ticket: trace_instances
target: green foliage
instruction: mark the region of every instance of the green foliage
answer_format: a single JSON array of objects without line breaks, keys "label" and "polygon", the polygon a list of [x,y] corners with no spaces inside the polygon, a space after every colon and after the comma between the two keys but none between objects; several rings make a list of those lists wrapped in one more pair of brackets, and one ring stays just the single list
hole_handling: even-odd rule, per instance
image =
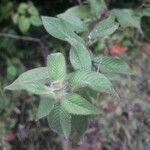
[{"label": "green foliage", "polygon": [[[90,54],[89,52],[83,43],[79,42],[75,39],[71,38],[68,38],[67,40],[71,45],[70,55],[70,59],[71,63],[74,68],[74,69],[78,70],[76,69],[83,70],[88,70],[90,71],[92,66],[91,66],[92,64]],[[87,59],[84,59],[85,58]]]},{"label": "green foliage", "polygon": [[48,115],[49,115],[49,114],[53,108],[54,107],[54,103],[53,99],[52,99],[48,97],[43,97],[45,98],[41,98],[41,99],[38,109],[36,118],[39,119],[44,117]]},{"label": "green foliage", "polygon": [[99,57],[95,58],[94,62],[97,67],[98,70],[103,73],[114,73],[127,74],[131,74],[132,72],[127,63],[121,59],[119,58],[114,58],[106,56],[102,57]]},{"label": "green foliage", "polygon": [[23,3],[25,2],[20,3],[17,9],[17,12],[14,12],[13,16],[12,14],[12,19],[15,25],[16,24],[18,25],[21,32],[25,34],[29,29],[31,25],[36,26],[40,26],[42,23],[40,18],[39,13],[37,9],[33,4],[33,3],[29,1],[28,3]]},{"label": "green foliage", "polygon": [[[73,69],[68,68],[71,67],[65,63],[69,61],[67,60],[62,53],[58,52],[48,55],[47,60],[47,66],[37,68],[27,71],[19,76],[13,83],[5,87],[5,90],[26,90],[29,92],[43,96],[40,102],[37,113],[36,119],[47,118],[50,128],[60,134],[62,134],[67,138],[69,138],[72,128],[80,138],[86,129],[88,117],[92,115],[99,116],[99,111],[96,110],[97,106],[91,104],[98,99],[91,94],[91,91],[97,93],[94,95],[98,95],[103,92],[117,96],[109,77],[113,74],[131,74],[132,72],[128,64],[119,58],[105,57],[98,57],[93,54],[90,49],[93,42],[97,42],[104,39],[112,36],[116,30],[129,27],[134,27],[141,31],[140,22],[142,15],[138,17],[135,15],[133,10],[127,9],[113,9],[108,11],[103,0],[89,0],[89,4],[74,7],[69,9],[56,17],[49,17],[43,16],[42,19],[43,26],[50,35],[69,44],[70,44],[69,58]],[[41,22],[38,11],[34,5],[30,2],[28,3],[21,3],[18,7],[12,18],[15,24],[17,24],[22,33],[27,33],[31,25],[40,26]],[[7,69],[7,72],[16,75],[15,69],[12,66]],[[86,98],[80,93],[82,89],[86,89],[88,93]],[[108,17],[102,15],[104,10],[108,13]],[[143,15],[147,15],[147,12],[142,12]]]},{"label": "green foliage", "polygon": [[113,33],[118,29],[119,25],[119,24],[115,22],[114,17],[111,16],[106,19],[102,21],[100,21],[90,33],[89,35],[89,39],[94,39],[98,37],[104,37],[109,35]]},{"label": "green foliage", "polygon": [[79,115],[85,115],[96,114],[96,112],[94,106],[92,105],[86,100],[82,97],[76,94],[69,94],[65,96],[61,103],[62,103],[62,105],[69,113]]},{"label": "green foliage", "polygon": [[91,14],[92,12],[93,16],[97,16],[95,17],[100,18],[104,10],[105,9],[106,9],[105,3],[104,0],[89,0],[90,5],[91,9]]},{"label": "green foliage", "polygon": [[56,79],[56,81],[59,80],[64,80],[66,75],[66,67],[65,60],[64,56],[60,53],[56,53],[58,54],[52,54],[48,56],[47,65],[48,65],[48,69],[49,77],[50,79],[55,81]]}]

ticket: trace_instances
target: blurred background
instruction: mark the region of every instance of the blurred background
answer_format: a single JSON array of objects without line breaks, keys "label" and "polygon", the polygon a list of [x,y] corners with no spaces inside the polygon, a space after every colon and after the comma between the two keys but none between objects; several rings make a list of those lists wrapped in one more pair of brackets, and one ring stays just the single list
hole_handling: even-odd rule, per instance
[{"label": "blurred background", "polygon": [[[34,121],[40,98],[38,96],[22,91],[11,93],[12,92],[5,93],[2,88],[7,85],[17,78],[19,74],[29,69],[45,65],[47,55],[54,52],[61,51],[66,57],[68,56],[69,46],[64,42],[54,38],[47,33],[42,25],[41,16],[55,16],[75,6],[80,5],[87,4],[87,0],[4,0],[0,0],[0,150],[60,150],[65,149],[63,143],[65,142],[63,138],[54,133],[48,126],[47,122],[43,119],[39,121]],[[108,55],[117,56],[127,61],[127,62],[137,75],[133,76],[118,76],[111,79],[115,86],[122,101],[120,106],[116,104],[111,97],[105,95],[101,95],[101,100],[97,102],[97,105],[105,111],[105,115],[90,120],[86,131],[82,140],[75,138],[73,134],[70,140],[71,149],[80,150],[149,150],[150,148],[150,65],[150,0],[105,0],[109,10],[116,8],[128,8],[138,12],[138,9],[143,8],[147,9],[146,15],[142,15],[140,26],[141,24],[142,33],[135,28],[130,27],[117,31],[107,39],[107,43],[104,38],[94,44],[91,48],[94,53],[98,55]]]}]

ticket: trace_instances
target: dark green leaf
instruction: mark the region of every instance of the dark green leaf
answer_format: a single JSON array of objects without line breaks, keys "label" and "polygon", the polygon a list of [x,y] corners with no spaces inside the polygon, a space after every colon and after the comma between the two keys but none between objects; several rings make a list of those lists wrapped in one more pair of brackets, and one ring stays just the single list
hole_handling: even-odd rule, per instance
[{"label": "dark green leaf", "polygon": [[79,137],[82,137],[88,125],[88,120],[87,116],[83,116],[76,115],[72,116],[72,124],[76,132]]},{"label": "dark green leaf", "polygon": [[57,103],[54,108],[51,112],[47,118],[48,120],[49,126],[56,132],[60,134],[64,134],[66,138],[68,138],[70,134],[71,130],[71,117],[62,106],[58,103]]}]

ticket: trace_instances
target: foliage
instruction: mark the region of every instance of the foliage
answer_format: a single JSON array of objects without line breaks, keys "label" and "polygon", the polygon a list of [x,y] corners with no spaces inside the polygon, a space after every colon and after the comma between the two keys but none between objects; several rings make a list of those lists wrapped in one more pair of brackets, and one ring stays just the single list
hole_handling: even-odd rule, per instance
[{"label": "foliage", "polygon": [[[40,64],[35,64],[36,60],[32,64],[24,62],[24,58],[27,51],[25,50],[19,54],[18,50],[20,46],[12,39],[10,43],[7,37],[0,42],[1,48],[7,51],[2,51],[3,68],[7,68],[6,72],[2,73],[8,75],[6,81],[4,79],[3,84],[5,85],[13,79],[19,74],[22,73],[13,83],[5,87],[5,90],[26,90],[30,93],[23,93],[31,98],[31,103],[29,101],[28,120],[41,119],[45,117],[51,129],[67,138],[68,138],[74,134],[82,138],[88,125],[88,121],[92,118],[104,119],[104,126],[110,124],[117,119],[117,127],[113,124],[112,128],[108,131],[116,129],[118,134],[123,130],[129,139],[130,126],[126,131],[127,124],[123,125],[120,118],[107,118],[107,114],[103,113],[103,109],[98,106],[103,103],[98,101],[104,98],[98,99],[99,94],[103,94],[107,93],[108,98],[119,100],[118,94],[114,88],[114,78],[120,83],[118,74],[126,76],[130,75],[135,76],[134,72],[123,59],[119,58],[119,56],[123,56],[125,51],[132,49],[137,49],[136,44],[133,43],[135,32],[142,35],[144,32],[141,23],[144,16],[149,17],[149,8],[140,8],[136,10],[128,8],[121,9],[117,8],[108,10],[107,6],[103,0],[89,0],[87,4],[71,7],[63,13],[59,14],[55,17],[51,17],[43,16],[41,21],[38,10],[32,2],[25,3],[23,2],[18,4],[16,10],[14,3],[8,3],[8,15],[1,15],[0,23],[11,17],[14,24],[17,25],[22,33],[30,35],[29,29],[31,25],[35,26],[39,26],[43,23],[44,27],[49,34],[56,38],[46,37],[42,38],[46,40],[48,47],[54,52],[46,57],[46,66],[42,68]],[[4,101],[0,101],[0,111],[4,112],[5,108],[9,108],[10,102],[3,92],[1,93],[0,99],[7,99]],[[36,94],[40,95],[40,102],[37,110],[32,106],[35,106],[37,97],[30,94]],[[19,105],[17,93],[20,92],[14,92],[14,99],[16,99],[16,105],[12,105],[16,108],[15,112],[20,111],[15,107]],[[101,131],[101,135],[110,139],[113,137],[105,132]],[[108,54],[115,56],[116,57],[100,55],[99,54],[105,53],[104,49],[108,49],[107,55]],[[40,60],[41,56],[35,56],[35,52],[31,52],[31,57]],[[9,130],[15,128],[16,120],[11,122],[12,126],[7,128]],[[32,70],[21,73],[26,70],[23,66],[24,64]],[[14,53],[16,58],[10,59],[11,54]],[[14,34],[18,33],[14,30],[9,32]],[[38,68],[32,69],[34,65],[39,67]],[[12,135],[12,139],[14,138],[13,134],[9,134],[8,137]],[[118,108],[116,113],[119,113],[120,108]],[[7,133],[4,137],[7,141]],[[1,13],[5,13],[5,8]],[[56,39],[62,40],[64,42],[58,41]],[[10,115],[10,110],[6,113]],[[2,134],[3,136],[6,132],[5,130]],[[41,32],[39,29],[39,38]],[[117,115],[121,117],[122,113]],[[45,34],[43,30],[41,34]],[[11,53],[9,50],[13,49]],[[36,115],[33,114],[37,111]],[[4,31],[9,31],[5,29]],[[68,53],[68,48],[70,49]]]}]

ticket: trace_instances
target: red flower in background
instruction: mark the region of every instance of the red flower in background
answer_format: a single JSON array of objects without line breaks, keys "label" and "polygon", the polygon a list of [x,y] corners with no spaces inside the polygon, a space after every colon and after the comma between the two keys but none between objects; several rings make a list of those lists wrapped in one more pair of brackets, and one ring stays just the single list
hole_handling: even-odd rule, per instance
[{"label": "red flower in background", "polygon": [[116,56],[128,50],[128,47],[121,46],[121,45],[114,44],[110,46],[110,52],[112,56]]},{"label": "red flower in background", "polygon": [[12,133],[5,133],[7,134],[3,135],[3,140],[9,142],[16,140],[15,139],[15,135]]}]

